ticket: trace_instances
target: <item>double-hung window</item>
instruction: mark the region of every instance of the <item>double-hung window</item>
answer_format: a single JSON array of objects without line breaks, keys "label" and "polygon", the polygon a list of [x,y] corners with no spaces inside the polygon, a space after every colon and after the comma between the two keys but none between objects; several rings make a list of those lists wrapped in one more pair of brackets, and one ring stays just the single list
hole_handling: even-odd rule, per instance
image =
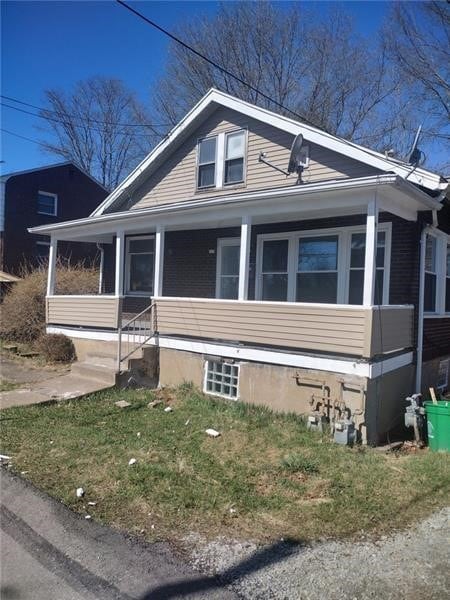
[{"label": "double-hung window", "polygon": [[[350,228],[341,228],[258,235],[257,251],[256,298],[260,300],[320,303],[362,304],[363,300],[366,235],[364,227],[359,226]],[[376,263],[375,304],[385,304],[389,302],[389,272],[391,225],[387,223],[379,226],[377,241]]]},{"label": "double-hung window", "polygon": [[216,297],[222,299],[238,299],[239,277],[240,245],[240,238],[222,238],[218,240],[217,259]]},{"label": "double-hung window", "polygon": [[239,183],[244,181],[244,167],[245,145],[245,140],[246,136],[244,131],[235,132],[226,134],[225,151],[225,160],[224,183],[227,184],[232,184]]},{"label": "double-hung window", "polygon": [[426,235],[425,260],[425,278],[424,301],[424,312],[436,312],[436,297],[437,275],[437,266],[436,255],[437,241],[435,237],[430,235]]},{"label": "double-hung window", "polygon": [[135,236],[127,238],[126,247],[126,293],[138,295],[142,294],[149,295],[153,295],[154,269],[155,241],[154,236]]},{"label": "double-hung window", "polygon": [[234,185],[241,184],[245,181],[245,163],[247,134],[246,130],[238,130],[240,131],[222,132],[216,135],[207,137],[199,140],[197,148],[197,189],[221,188]]},{"label": "double-hung window", "polygon": [[[349,284],[348,304],[362,305],[363,299],[365,254],[366,236],[364,232],[351,233]],[[384,279],[385,267],[386,231],[378,231],[377,238],[376,270],[375,283],[375,295],[374,302],[377,306],[383,304]]]},{"label": "double-hung window", "polygon": [[216,173],[217,151],[217,137],[209,137],[199,141],[198,146],[198,175],[197,186],[199,189],[215,187],[216,183]]},{"label": "double-hung window", "polygon": [[57,194],[47,192],[39,191],[37,197],[37,210],[38,214],[53,216],[57,216]]}]

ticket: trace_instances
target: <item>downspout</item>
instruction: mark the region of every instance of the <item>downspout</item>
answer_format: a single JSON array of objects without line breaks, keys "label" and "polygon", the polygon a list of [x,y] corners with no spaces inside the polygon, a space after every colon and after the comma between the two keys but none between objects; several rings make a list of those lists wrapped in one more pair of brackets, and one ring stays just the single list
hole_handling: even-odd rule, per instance
[{"label": "downspout", "polygon": [[103,293],[103,282],[104,260],[104,248],[102,244],[98,243],[96,245],[98,250],[100,251],[100,267],[99,280],[99,284],[98,293],[101,294]]},{"label": "downspout", "polygon": [[424,298],[425,276],[425,264],[426,242],[426,238],[428,226],[426,225],[422,228],[420,243],[419,280],[419,291],[418,314],[417,352],[416,355],[416,374],[415,383],[416,393],[421,393],[422,373],[423,341],[424,317]]}]

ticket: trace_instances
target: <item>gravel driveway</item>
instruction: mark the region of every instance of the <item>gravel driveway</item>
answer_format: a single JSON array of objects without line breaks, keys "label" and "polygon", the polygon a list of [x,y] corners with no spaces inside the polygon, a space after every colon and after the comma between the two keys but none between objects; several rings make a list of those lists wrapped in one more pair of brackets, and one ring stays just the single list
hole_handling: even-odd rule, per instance
[{"label": "gravel driveway", "polygon": [[196,544],[193,554],[194,565],[204,571],[217,574],[231,584],[233,588],[243,599],[336,600],[443,600],[450,597],[450,507],[439,512],[406,531],[376,541],[340,542],[331,541],[304,547],[283,542],[268,547],[258,548],[253,544],[217,540],[206,544]]}]

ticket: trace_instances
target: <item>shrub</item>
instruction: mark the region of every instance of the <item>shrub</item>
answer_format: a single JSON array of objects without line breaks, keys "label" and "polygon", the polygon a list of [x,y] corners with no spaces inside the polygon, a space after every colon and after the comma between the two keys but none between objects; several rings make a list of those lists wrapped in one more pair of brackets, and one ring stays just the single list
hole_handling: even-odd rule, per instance
[{"label": "shrub", "polygon": [[75,357],[75,349],[72,340],[63,334],[43,334],[36,343],[36,347],[43,355],[47,362],[71,362]]},{"label": "shrub", "polygon": [[[7,340],[18,342],[35,342],[45,331],[45,301],[47,277],[47,267],[43,265],[33,270],[27,270],[22,273],[22,279],[16,283],[5,296],[1,310],[1,317],[0,336]],[[87,268],[82,265],[64,265],[60,263],[57,267],[56,274],[56,292],[62,294],[83,294],[96,293],[98,289],[98,271],[94,268]]]},{"label": "shrub", "polygon": [[282,459],[282,468],[283,468],[293,473],[297,472],[301,472],[307,474],[315,474],[319,472],[319,467],[317,462],[306,457],[300,454],[293,453],[286,456]]}]

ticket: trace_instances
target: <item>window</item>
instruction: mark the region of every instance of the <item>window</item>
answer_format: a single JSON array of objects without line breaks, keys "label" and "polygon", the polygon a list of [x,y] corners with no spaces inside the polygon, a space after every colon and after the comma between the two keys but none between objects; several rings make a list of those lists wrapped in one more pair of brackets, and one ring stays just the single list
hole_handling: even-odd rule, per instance
[{"label": "window", "polygon": [[36,244],[36,250],[35,254],[38,261],[44,261],[48,260],[49,254],[50,243],[45,241],[37,241]]},{"label": "window", "polygon": [[45,192],[39,191],[37,199],[37,212],[44,215],[57,216],[57,195],[52,193]]},{"label": "window", "polygon": [[298,261],[296,288],[296,301],[301,302],[337,303],[338,265],[338,236],[316,236],[318,237],[299,238]]},{"label": "window", "polygon": [[425,278],[424,301],[424,310],[427,312],[436,312],[436,287],[437,281],[436,258],[436,238],[427,234],[426,238],[425,261]]},{"label": "window", "polygon": [[445,266],[446,270],[445,287],[445,312],[450,313],[450,244],[447,242],[446,249],[446,257]]},{"label": "window", "polygon": [[271,301],[286,301],[288,292],[288,256],[289,240],[285,239],[277,239],[264,241],[263,246],[262,269],[262,290],[261,299]]},{"label": "window", "polygon": [[197,184],[198,188],[203,188],[214,187],[216,184],[216,155],[217,137],[210,137],[199,141],[198,148],[198,179]]},{"label": "window", "polygon": [[133,294],[142,294],[151,295],[153,292],[154,270],[154,249],[155,241],[153,236],[138,236],[134,237],[128,237],[126,245],[127,250],[126,255],[126,293]]},{"label": "window", "polygon": [[[363,301],[364,271],[365,259],[365,247],[366,237],[364,232],[351,234],[350,261],[349,286],[348,303],[353,304],[360,305]],[[376,275],[375,282],[375,296],[374,301],[376,305],[383,304],[384,271],[385,259],[386,235],[386,231],[379,231],[377,235]]]},{"label": "window", "polygon": [[205,374],[204,391],[211,394],[218,395],[236,400],[238,397],[239,365],[220,361],[206,360]]},{"label": "window", "polygon": [[449,374],[449,368],[450,360],[443,360],[445,361],[440,361],[439,365],[438,374],[436,385],[437,389],[442,392],[448,388]]},{"label": "window", "polygon": [[240,247],[240,238],[224,238],[218,240],[217,259],[216,297],[223,299],[238,299],[239,277]]},{"label": "window", "polygon": [[243,182],[244,178],[245,133],[244,130],[237,132],[226,134],[225,153],[225,175],[224,180],[225,184],[230,184]]},{"label": "window", "polygon": [[[322,303],[362,304],[363,298],[366,235],[364,225],[350,228],[339,228],[259,235],[257,243],[256,278],[256,300]],[[391,223],[382,223],[378,229],[376,263],[375,304],[387,304],[389,300],[389,282]]]},{"label": "window", "polygon": [[244,183],[245,177],[245,165],[246,143],[247,134],[245,130],[239,130],[208,137],[199,140],[197,150],[197,189],[220,188],[227,186]]}]

